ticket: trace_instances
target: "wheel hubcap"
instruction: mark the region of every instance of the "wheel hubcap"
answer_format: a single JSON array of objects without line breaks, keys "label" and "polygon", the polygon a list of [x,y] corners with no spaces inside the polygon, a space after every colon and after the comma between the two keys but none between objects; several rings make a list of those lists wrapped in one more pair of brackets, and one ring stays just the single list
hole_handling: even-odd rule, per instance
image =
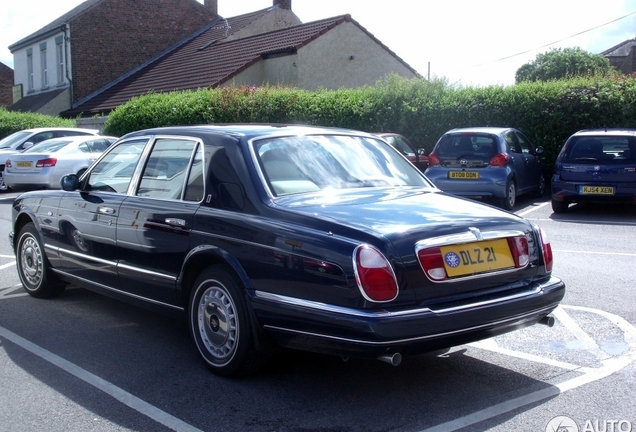
[{"label": "wheel hubcap", "polygon": [[38,286],[42,279],[43,271],[43,267],[41,251],[38,244],[34,238],[28,237],[22,244],[20,257],[21,269],[21,273],[27,283],[33,286]]},{"label": "wheel hubcap", "polygon": [[202,296],[198,305],[198,329],[202,342],[209,353],[218,360],[223,360],[232,356],[236,348],[239,329],[236,313],[236,308],[232,299],[222,286],[214,286],[207,289]]}]

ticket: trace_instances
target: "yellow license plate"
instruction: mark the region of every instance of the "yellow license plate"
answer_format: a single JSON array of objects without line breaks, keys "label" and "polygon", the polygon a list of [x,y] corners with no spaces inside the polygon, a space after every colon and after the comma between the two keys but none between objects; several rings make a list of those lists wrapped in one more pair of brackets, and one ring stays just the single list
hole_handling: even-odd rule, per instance
[{"label": "yellow license plate", "polygon": [[452,179],[477,179],[479,178],[479,174],[478,172],[468,171],[450,171],[449,174],[449,178]]},{"label": "yellow license plate", "polygon": [[614,187],[591,186],[581,186],[581,194],[607,195],[614,195]]},{"label": "yellow license plate", "polygon": [[510,248],[506,239],[498,239],[500,240],[485,241],[465,244],[445,246],[440,248],[444,259],[445,268],[449,277],[462,276],[474,274],[514,267],[515,263],[511,253]]},{"label": "yellow license plate", "polygon": [[30,161],[19,161],[15,164],[19,168],[31,168],[32,166],[32,162]]}]

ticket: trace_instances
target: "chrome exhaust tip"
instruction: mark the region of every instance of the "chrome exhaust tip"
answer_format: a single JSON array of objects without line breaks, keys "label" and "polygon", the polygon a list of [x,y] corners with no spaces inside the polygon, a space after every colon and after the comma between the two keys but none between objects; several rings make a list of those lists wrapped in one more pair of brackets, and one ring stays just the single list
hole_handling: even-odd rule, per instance
[{"label": "chrome exhaust tip", "polygon": [[538,323],[540,324],[545,325],[549,327],[553,327],[555,323],[555,318],[549,315],[545,315]]},{"label": "chrome exhaust tip", "polygon": [[391,354],[386,354],[379,357],[377,359],[383,362],[385,362],[393,366],[398,366],[401,362],[402,361],[402,357],[400,353],[395,353]]}]

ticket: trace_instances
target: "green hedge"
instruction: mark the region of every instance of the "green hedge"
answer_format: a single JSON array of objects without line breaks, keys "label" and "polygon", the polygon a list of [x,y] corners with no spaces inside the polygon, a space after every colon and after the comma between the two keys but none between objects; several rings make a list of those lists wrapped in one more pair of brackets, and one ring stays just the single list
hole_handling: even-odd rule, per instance
[{"label": "green hedge", "polygon": [[10,112],[3,108],[0,108],[0,139],[20,130],[39,127],[76,127],[76,121],[62,118],[32,113]]},{"label": "green hedge", "polygon": [[221,123],[291,123],[343,127],[373,132],[395,132],[403,134],[415,144],[429,152],[442,134],[451,128],[477,126],[514,126],[525,132],[534,143],[545,147],[547,167],[551,167],[558,151],[567,137],[577,130],[589,128],[636,127],[636,80],[629,77],[588,77],[557,81],[524,83],[513,86],[492,86],[481,88],[457,88],[448,85],[445,80],[405,79],[395,76],[391,76],[374,86],[355,89],[306,91],[292,88],[272,87],[234,87],[138,96],[111,113],[105,126],[106,133],[119,136],[131,131],[158,126]]}]

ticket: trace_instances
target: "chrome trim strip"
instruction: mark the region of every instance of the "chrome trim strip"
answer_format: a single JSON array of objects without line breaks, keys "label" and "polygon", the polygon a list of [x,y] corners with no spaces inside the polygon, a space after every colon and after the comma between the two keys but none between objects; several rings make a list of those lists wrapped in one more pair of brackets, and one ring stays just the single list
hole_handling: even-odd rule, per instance
[{"label": "chrome trim strip", "polygon": [[470,332],[486,328],[494,327],[523,320],[528,317],[552,310],[554,306],[550,306],[537,310],[515,317],[463,329],[429,335],[403,339],[399,339],[387,341],[367,341],[363,340],[346,338],[292,329],[284,328],[276,326],[266,325],[263,327],[268,329],[291,333],[344,342],[370,346],[383,346],[421,341],[446,336]]},{"label": "chrome trim strip", "polygon": [[61,253],[65,253],[75,257],[85,259],[116,268],[123,268],[140,273],[147,275],[150,275],[166,279],[175,282],[177,279],[177,277],[153,271],[142,269],[124,264],[119,263],[112,261],[106,260],[89,255],[84,254],[73,251],[67,249],[48,247],[52,249],[56,250]]},{"label": "chrome trim strip", "polygon": [[439,309],[433,309],[426,307],[419,308],[400,311],[393,311],[381,310],[369,311],[339,306],[281,295],[260,291],[254,291],[257,298],[278,303],[311,309],[324,312],[336,313],[344,315],[373,318],[399,317],[426,313],[439,314],[452,313],[467,309],[486,306],[504,302],[538,294],[554,285],[557,285],[560,280],[553,278],[549,282],[537,285],[534,289],[520,293],[494,299],[481,301],[459,306]]},{"label": "chrome trim strip", "polygon": [[481,240],[479,237],[473,230],[477,229],[471,227],[468,232],[436,237],[418,241],[415,245],[416,254],[419,250],[431,247],[437,247],[452,244],[471,243],[471,242],[491,240],[509,237],[522,236],[527,235],[523,232],[518,230],[505,230],[481,232]]},{"label": "chrome trim strip", "polygon": [[166,307],[181,311],[185,311],[183,307],[173,305],[165,303],[155,300],[144,297],[124,291],[108,286],[83,278],[71,274],[60,270],[55,268],[52,268],[53,271],[59,274],[65,275],[72,279],[76,280],[83,281],[90,285],[96,285],[103,289],[140,300],[145,302],[150,303],[161,306]]}]

